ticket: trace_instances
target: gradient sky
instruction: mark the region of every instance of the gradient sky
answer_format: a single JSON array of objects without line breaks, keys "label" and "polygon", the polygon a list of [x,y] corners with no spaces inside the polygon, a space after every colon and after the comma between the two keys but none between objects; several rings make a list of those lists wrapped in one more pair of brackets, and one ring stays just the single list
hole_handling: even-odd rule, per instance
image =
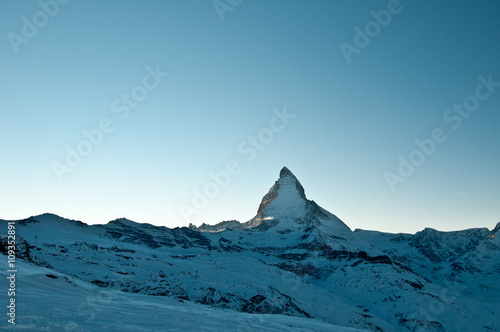
[{"label": "gradient sky", "polygon": [[[352,229],[359,228],[395,232],[414,232],[430,227],[444,231],[478,227],[493,228],[500,218],[500,87],[495,88],[457,129],[442,117],[446,111],[475,93],[479,75],[500,83],[500,3],[496,1],[459,1],[403,0],[387,25],[371,32],[370,43],[347,61],[339,45],[343,42],[354,46],[355,28],[363,29],[374,17],[369,12],[386,10],[392,1],[354,1],[244,0],[219,16],[211,0],[141,1],[73,1],[60,5],[53,17],[39,13],[42,9],[36,1],[1,0],[0,5],[1,58],[0,87],[0,122],[1,156],[0,219],[19,219],[47,212],[90,223],[104,223],[119,217],[171,227],[235,219],[244,222],[254,217],[261,199],[278,177],[281,166],[287,166],[302,183],[308,197],[343,220]],[[401,183],[390,189],[384,172],[398,173],[399,156],[406,158],[418,148],[413,141],[429,139],[434,128],[441,128],[448,137]],[[212,181],[209,172],[220,172],[233,159],[239,166],[239,173],[192,218],[183,218],[179,206],[193,206],[194,190],[202,190]],[[68,147],[74,149],[86,139],[82,131],[96,129],[104,118],[114,126],[71,173],[65,173],[59,182],[52,163],[65,163]],[[148,67],[170,73],[123,119],[116,111],[122,95],[141,90]],[[270,138],[269,123],[283,109],[296,116]],[[260,135],[266,142],[249,162],[250,137]],[[36,33],[24,28],[29,37],[13,46],[23,35],[23,26],[35,20],[40,26]]]}]

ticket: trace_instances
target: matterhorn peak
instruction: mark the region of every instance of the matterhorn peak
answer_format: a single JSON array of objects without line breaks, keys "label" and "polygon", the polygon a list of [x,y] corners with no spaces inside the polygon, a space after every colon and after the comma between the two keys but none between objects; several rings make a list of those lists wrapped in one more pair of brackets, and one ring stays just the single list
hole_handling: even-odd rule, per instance
[{"label": "matterhorn peak", "polygon": [[304,189],[301,184],[292,172],[287,167],[283,167],[280,172],[280,177],[274,184],[269,191],[263,198],[257,212],[257,215],[245,224],[245,227],[255,227],[265,223],[271,226],[279,224],[286,227],[303,226],[317,226],[332,221],[343,229],[350,230],[347,226],[335,216],[320,207],[313,201],[307,200]]},{"label": "matterhorn peak", "polygon": [[295,176],[287,167],[283,167],[280,172],[278,179],[263,198],[260,204],[256,215],[250,220],[244,223],[240,223],[236,221],[224,222],[214,225],[203,225],[199,227],[190,224],[190,229],[202,231],[220,231],[226,229],[233,229],[250,228],[261,226],[260,229],[268,229],[279,225],[279,229],[289,230],[293,228],[306,228],[322,226],[330,228],[335,232],[342,232],[346,231],[350,232],[350,229],[337,217],[319,206],[313,201],[306,198],[305,191],[298,179]]}]

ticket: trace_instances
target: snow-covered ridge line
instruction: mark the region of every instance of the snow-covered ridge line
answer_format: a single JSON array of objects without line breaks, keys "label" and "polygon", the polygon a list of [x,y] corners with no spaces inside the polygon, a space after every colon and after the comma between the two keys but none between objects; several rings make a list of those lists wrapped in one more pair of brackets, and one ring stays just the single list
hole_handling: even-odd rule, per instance
[{"label": "snow-covered ridge line", "polygon": [[[94,288],[98,286],[106,292],[136,293],[141,296],[155,296],[154,302],[163,297],[249,314],[288,316],[332,325],[332,330],[345,326],[368,330],[398,331],[407,330],[449,331],[459,330],[494,331],[499,325],[500,286],[498,276],[500,272],[500,223],[492,230],[480,228],[449,232],[442,232],[427,228],[415,234],[396,234],[359,230],[352,231],[334,215],[307,199],[302,185],[288,169],[283,169],[279,178],[263,198],[255,218],[246,223],[228,221],[212,226],[170,228],[138,223],[124,218],[116,219],[104,225],[91,225],[50,214],[45,214],[17,221],[17,257],[31,266],[51,269],[51,275],[60,274]],[[0,246],[5,254],[6,234],[0,234]]]}]

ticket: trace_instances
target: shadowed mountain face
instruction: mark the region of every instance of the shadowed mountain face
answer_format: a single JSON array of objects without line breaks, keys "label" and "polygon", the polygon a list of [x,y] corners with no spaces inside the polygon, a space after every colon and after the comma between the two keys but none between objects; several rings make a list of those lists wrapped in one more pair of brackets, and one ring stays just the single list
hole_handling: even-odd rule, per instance
[{"label": "shadowed mountain face", "polygon": [[[122,218],[103,225],[90,225],[49,214],[40,215],[16,222],[17,257],[28,263],[50,269],[52,275],[63,275],[111,290],[166,297],[249,313],[277,314],[315,319],[332,324],[374,331],[466,331],[495,331],[499,325],[500,276],[500,238],[497,234],[500,223],[491,231],[485,228],[443,232],[428,228],[415,234],[395,234],[358,230],[353,232],[337,217],[306,198],[304,188],[290,170],[283,168],[278,179],[262,200],[255,217],[245,223],[226,221],[216,225],[173,229],[138,223]],[[8,237],[2,233],[0,240],[4,254]]]}]

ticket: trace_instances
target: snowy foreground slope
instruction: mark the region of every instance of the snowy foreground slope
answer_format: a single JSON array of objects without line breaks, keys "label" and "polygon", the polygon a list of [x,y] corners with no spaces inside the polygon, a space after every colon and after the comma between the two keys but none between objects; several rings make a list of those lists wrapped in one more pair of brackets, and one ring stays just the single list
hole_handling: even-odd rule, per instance
[{"label": "snowy foreground slope", "polygon": [[[498,331],[500,324],[500,247],[499,224],[491,231],[485,228],[451,232],[441,232],[428,228],[415,234],[392,234],[360,230],[352,231],[340,219],[306,198],[304,188],[288,168],[283,168],[278,179],[263,199],[254,218],[244,223],[233,221],[195,227],[170,229],[121,219],[114,220],[105,225],[92,225],[47,214],[16,221],[18,257],[25,261],[19,267],[19,323],[45,325],[48,319],[62,329],[89,331],[97,329],[122,331],[177,330],[277,331],[287,329],[297,331],[337,331],[342,326],[374,331]],[[88,312],[76,307],[103,298],[106,305],[95,306]],[[240,325],[240,320],[248,320],[253,323]]]},{"label": "snowy foreground slope", "polygon": [[[360,330],[336,326],[310,319],[277,315],[250,314],[215,308],[169,298],[126,293],[99,287],[49,269],[22,262],[17,267],[21,271],[18,283],[19,293],[16,298],[19,303],[19,313],[15,327],[2,323],[0,329],[30,331],[114,331],[118,332],[157,331],[288,331],[354,332]],[[6,276],[6,272],[1,272],[2,281]]]}]

